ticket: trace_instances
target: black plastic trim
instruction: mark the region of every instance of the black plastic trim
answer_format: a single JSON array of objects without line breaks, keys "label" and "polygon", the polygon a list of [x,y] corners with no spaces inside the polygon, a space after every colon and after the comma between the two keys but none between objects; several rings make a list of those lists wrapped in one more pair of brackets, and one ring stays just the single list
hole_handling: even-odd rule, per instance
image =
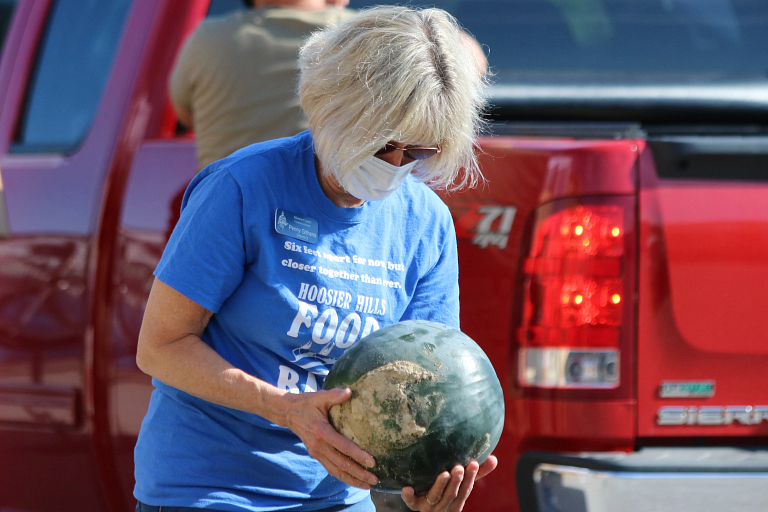
[{"label": "black plastic trim", "polygon": [[702,80],[654,82],[629,79],[622,81],[554,81],[526,81],[499,83],[490,89],[490,117],[495,120],[523,121],[530,120],[566,120],[685,124],[711,124],[756,123],[764,126],[768,117],[768,83],[765,78],[753,77],[742,80]]},{"label": "black plastic trim", "polygon": [[681,136],[671,137],[649,138],[648,143],[651,149],[659,177],[671,179],[686,179],[744,181],[768,181],[768,136]]},{"label": "black plastic trim", "polygon": [[614,139],[645,138],[646,134],[638,123],[598,122],[594,121],[584,122],[569,121],[555,122],[521,122],[493,121],[488,124],[487,134],[502,136],[555,137],[579,139]]}]

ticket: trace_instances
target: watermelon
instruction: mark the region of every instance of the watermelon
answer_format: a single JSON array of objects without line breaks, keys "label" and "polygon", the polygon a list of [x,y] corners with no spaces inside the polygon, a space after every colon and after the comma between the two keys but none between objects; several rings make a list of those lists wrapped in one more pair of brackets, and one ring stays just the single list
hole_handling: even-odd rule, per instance
[{"label": "watermelon", "polygon": [[375,489],[386,492],[399,492],[403,486],[413,486],[417,493],[424,493],[433,485],[437,476],[443,471],[450,471],[457,463],[464,466],[474,459],[482,463],[496,446],[503,428],[504,402],[501,386],[489,359],[478,345],[461,331],[439,323],[419,320],[409,320],[386,326],[365,337],[343,354],[333,366],[325,380],[323,389],[351,387],[353,395],[346,402],[333,406],[329,412],[329,421],[340,432],[376,458],[376,466],[371,470],[380,480]]}]

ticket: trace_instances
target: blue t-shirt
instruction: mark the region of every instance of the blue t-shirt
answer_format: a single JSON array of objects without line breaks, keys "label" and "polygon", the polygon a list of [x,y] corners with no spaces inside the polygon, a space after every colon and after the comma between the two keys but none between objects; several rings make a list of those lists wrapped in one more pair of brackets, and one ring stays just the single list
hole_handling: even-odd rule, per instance
[{"label": "blue t-shirt", "polygon": [[[202,339],[232,365],[280,388],[295,393],[319,390],[330,367],[347,348],[379,327],[405,319],[427,319],[458,327],[458,270],[455,232],[448,208],[427,186],[410,177],[384,201],[367,202],[359,208],[338,208],[322,192],[315,171],[313,142],[309,131],[293,137],[253,145],[207,167],[196,176],[185,193],[180,218],[155,272],[157,278],[213,313]],[[368,492],[348,486],[327,473],[292,432],[261,417],[204,401],[154,379],[155,389],[135,448],[135,498],[150,505],[207,507],[224,510],[310,510],[366,500]]]}]

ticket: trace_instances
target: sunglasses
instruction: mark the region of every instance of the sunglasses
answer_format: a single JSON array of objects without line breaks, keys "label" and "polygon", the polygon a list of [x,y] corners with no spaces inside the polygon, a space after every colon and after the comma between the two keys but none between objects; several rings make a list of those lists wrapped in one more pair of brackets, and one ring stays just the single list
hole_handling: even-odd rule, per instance
[{"label": "sunglasses", "polygon": [[425,146],[407,145],[401,148],[389,142],[385,144],[386,145],[374,154],[377,156],[386,154],[396,150],[403,150],[403,156],[411,160],[423,160],[431,157],[441,152],[441,148],[439,145],[434,147]]}]

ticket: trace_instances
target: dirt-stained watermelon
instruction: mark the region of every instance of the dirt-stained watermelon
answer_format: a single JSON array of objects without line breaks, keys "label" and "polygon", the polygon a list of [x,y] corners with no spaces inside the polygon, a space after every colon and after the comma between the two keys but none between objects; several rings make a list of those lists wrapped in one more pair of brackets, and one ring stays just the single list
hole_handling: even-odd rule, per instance
[{"label": "dirt-stained watermelon", "polygon": [[376,467],[372,470],[380,480],[375,489],[395,492],[410,484],[419,493],[426,492],[433,484],[438,474],[458,464],[465,465],[474,459],[482,463],[496,446],[503,428],[504,402],[501,386],[489,359],[475,342],[459,330],[434,322],[409,320],[387,326],[369,335],[348,350],[333,366],[324,383],[323,389],[350,387],[354,393],[348,401],[332,408],[329,415],[333,427],[376,458]]}]

